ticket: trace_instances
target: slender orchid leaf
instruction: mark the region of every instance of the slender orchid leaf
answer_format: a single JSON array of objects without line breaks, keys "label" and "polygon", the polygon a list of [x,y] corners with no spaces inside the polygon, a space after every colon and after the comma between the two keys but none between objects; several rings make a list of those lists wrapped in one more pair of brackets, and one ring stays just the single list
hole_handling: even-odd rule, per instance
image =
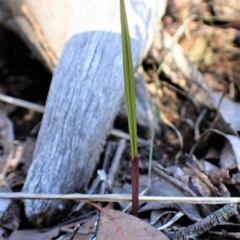
[{"label": "slender orchid leaf", "polygon": [[128,121],[130,135],[131,151],[132,157],[137,156],[137,137],[136,116],[135,91],[134,80],[134,74],[132,58],[131,46],[128,26],[124,0],[120,0],[121,27],[122,37],[122,47],[123,61],[124,73],[125,95],[126,103],[127,107]]},{"label": "slender orchid leaf", "polygon": [[124,82],[125,96],[127,108],[128,122],[130,137],[131,152],[132,158],[131,164],[132,186],[132,195],[133,215],[137,216],[138,212],[138,206],[139,198],[138,200],[139,188],[139,160],[137,156],[137,135],[136,112],[135,95],[134,74],[132,58],[131,45],[128,26],[127,19],[126,11],[125,7],[124,0],[120,0],[120,13],[121,23],[122,45],[123,64],[124,72]]}]

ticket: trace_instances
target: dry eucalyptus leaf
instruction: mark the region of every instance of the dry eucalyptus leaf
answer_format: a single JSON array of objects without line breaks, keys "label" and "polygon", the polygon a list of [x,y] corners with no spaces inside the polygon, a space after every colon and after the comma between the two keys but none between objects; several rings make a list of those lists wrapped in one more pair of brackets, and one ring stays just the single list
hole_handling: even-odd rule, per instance
[{"label": "dry eucalyptus leaf", "polygon": [[[189,218],[194,221],[197,221],[201,219],[201,217],[199,213],[199,210],[197,206],[193,204],[182,203],[178,204],[167,203],[155,202],[147,202],[146,205],[142,207],[139,211],[140,212],[170,208],[174,208],[178,210],[183,212]],[[152,172],[151,181],[151,187],[148,193],[148,195],[157,196],[186,196],[183,191],[176,186],[170,182],[156,175],[156,173]],[[117,188],[115,187],[113,192],[116,193],[131,193],[132,189],[131,185],[127,183],[125,183],[122,188]],[[147,187],[148,180],[148,176],[146,175],[140,175],[140,192]],[[124,208],[130,203],[124,202],[119,202],[120,206]]]},{"label": "dry eucalyptus leaf", "polygon": [[104,209],[104,212],[101,212],[101,216],[98,230],[96,238],[98,240],[144,240],[148,239],[155,240],[169,240],[169,238],[161,232],[147,223],[146,223],[135,217],[115,210],[108,209]]},{"label": "dry eucalyptus leaf", "polygon": [[[229,171],[234,170],[236,175],[236,169],[240,170],[240,151],[239,153],[240,145],[240,141],[239,137],[233,135],[225,134],[217,130],[212,129],[207,131],[201,135],[192,151],[196,157],[201,158],[205,158],[210,148],[215,148],[219,153],[219,161],[214,163],[219,165],[219,168],[215,166],[210,168],[210,162],[207,167],[205,163],[205,171],[209,177],[209,178],[214,185],[218,186],[218,190],[221,196],[230,196],[230,192],[224,184],[239,184],[240,179],[237,174],[235,177],[231,174],[229,174]],[[239,185],[235,185],[236,188]],[[204,162],[207,163],[207,161]]]},{"label": "dry eucalyptus leaf", "polygon": [[[217,171],[219,170],[219,166],[218,168],[217,166],[213,164],[208,161],[204,160],[199,160],[200,165],[201,164],[203,171],[207,173],[208,175],[209,173],[209,172],[213,171]],[[219,158],[220,153],[218,156],[218,160]]]},{"label": "dry eucalyptus leaf", "polygon": [[237,173],[232,175],[232,179],[231,179],[233,183],[238,184],[240,184],[240,173]]},{"label": "dry eucalyptus leaf", "polygon": [[171,211],[173,210],[168,211],[164,210],[153,210],[152,212],[151,210],[150,220],[150,224],[152,225],[156,224],[159,219],[166,215],[171,214],[176,214],[177,211]]},{"label": "dry eucalyptus leaf", "polygon": [[220,156],[220,160],[219,165],[223,168],[229,169],[237,167],[236,166],[236,158],[234,152],[233,152],[231,144],[228,142],[226,142],[221,152]]},{"label": "dry eucalyptus leaf", "polygon": [[[194,221],[197,221],[202,219],[199,213],[199,209],[197,205],[185,203],[181,203],[177,204],[170,203],[152,202],[148,202],[145,206],[140,209],[140,212],[148,211],[153,210],[157,210],[169,208],[174,208],[178,210],[183,212],[189,218]],[[152,174],[152,180],[149,195],[158,196],[186,196],[182,190],[167,180],[161,177],[156,176],[154,172]]]},{"label": "dry eucalyptus leaf", "polygon": [[221,168],[232,169],[236,167],[240,168],[240,151],[239,153],[240,145],[240,140],[237,136],[226,134],[223,133],[217,130],[211,129],[202,134],[198,140],[195,146],[192,150],[192,153],[198,158],[204,158],[207,153],[209,149],[213,147],[219,150],[220,154],[219,159],[219,165]]},{"label": "dry eucalyptus leaf", "polygon": [[[205,169],[207,161],[198,161],[196,157],[193,154],[193,157],[186,163],[188,167],[183,167],[184,171],[190,176],[191,176],[191,182],[193,187],[203,196],[213,196],[211,195],[224,197],[226,196],[230,196],[230,193],[224,184],[221,182],[215,186],[212,181],[211,176],[208,174],[212,171],[210,170],[206,171]],[[208,166],[209,168],[211,165],[211,169],[213,169],[213,171],[219,171],[219,168],[209,163]],[[220,169],[220,171],[223,170],[227,170],[225,169]]]},{"label": "dry eucalyptus leaf", "polygon": [[220,154],[219,151],[218,152],[215,148],[211,147],[208,151],[204,158],[207,159],[218,159]]},{"label": "dry eucalyptus leaf", "polygon": [[186,173],[188,173],[189,176],[191,176],[191,181],[193,185],[198,191],[202,196],[209,196],[213,195],[217,196],[221,196],[221,193],[218,188],[215,187],[210,180],[206,174],[193,166],[192,167],[189,163],[188,166],[183,168]]},{"label": "dry eucalyptus leaf", "polygon": [[49,231],[41,232],[40,231],[36,229],[30,230],[26,230],[14,231],[11,235],[9,239],[10,240],[46,240],[51,240],[58,236],[60,232],[60,228],[56,228]]},{"label": "dry eucalyptus leaf", "polygon": [[[240,171],[240,151],[239,153],[240,145],[240,140],[238,137],[230,135],[225,135],[226,139],[227,139],[227,143],[222,151],[220,159],[220,165],[223,169],[225,167],[230,168],[234,168],[237,166]],[[231,160],[231,165],[230,163]]]},{"label": "dry eucalyptus leaf", "polygon": [[229,184],[231,179],[230,178],[229,170],[227,169],[219,169],[217,170],[213,170],[208,172],[209,177],[213,184],[218,185],[221,183],[227,183]]},{"label": "dry eucalyptus leaf", "polygon": [[[233,130],[237,132],[238,131],[240,130],[240,113],[239,115],[240,109],[240,103],[237,103],[226,97],[223,97],[219,110],[222,116],[226,123],[228,123]],[[214,98],[216,102],[219,102],[222,96],[222,92],[216,92],[212,93],[212,95],[213,99]]]}]

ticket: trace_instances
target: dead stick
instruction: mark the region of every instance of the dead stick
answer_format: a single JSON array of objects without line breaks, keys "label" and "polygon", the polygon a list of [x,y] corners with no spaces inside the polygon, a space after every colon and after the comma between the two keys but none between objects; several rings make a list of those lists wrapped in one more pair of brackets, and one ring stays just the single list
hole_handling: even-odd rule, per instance
[{"label": "dead stick", "polygon": [[[62,200],[89,201],[93,201],[102,202],[109,201],[107,202],[127,201],[131,201],[133,195],[129,194],[106,194],[102,195],[94,194],[86,195],[88,194],[45,194],[25,193],[19,192],[11,193],[5,192],[7,193],[0,193],[0,199],[31,199],[54,200]],[[175,203],[181,203],[202,204],[217,204],[236,203],[240,203],[240,197],[180,197],[158,196],[139,196],[139,201],[146,202],[157,202],[170,203],[168,202]]]},{"label": "dead stick", "polygon": [[116,174],[118,169],[119,169],[119,164],[123,154],[126,147],[126,141],[125,139],[121,139],[118,144],[118,146],[115,155],[113,159],[112,164],[109,170],[108,179],[107,181],[110,188],[112,188],[114,180]]},{"label": "dead stick", "polygon": [[192,225],[191,225],[183,230],[181,230],[174,234],[167,236],[172,240],[185,240],[194,239],[199,236],[206,232],[215,226],[216,226],[221,222],[228,219],[229,218],[234,215],[238,214],[237,205],[232,203],[226,205],[212,214],[201,220]]}]

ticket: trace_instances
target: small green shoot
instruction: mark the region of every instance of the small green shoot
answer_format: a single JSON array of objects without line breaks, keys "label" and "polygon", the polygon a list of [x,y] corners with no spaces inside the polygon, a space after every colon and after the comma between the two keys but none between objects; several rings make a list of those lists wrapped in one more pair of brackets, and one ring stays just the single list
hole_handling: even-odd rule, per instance
[{"label": "small green shoot", "polygon": [[134,73],[133,67],[131,47],[127,18],[124,0],[120,0],[120,16],[121,24],[122,46],[123,63],[124,75],[124,79],[125,99],[127,107],[128,122],[130,138],[131,152],[132,161],[131,166],[132,172],[131,170],[132,178],[132,193],[133,215],[137,216],[138,212],[138,205],[139,183],[139,161],[137,155],[138,154],[137,149],[137,134],[136,115],[135,96]]}]

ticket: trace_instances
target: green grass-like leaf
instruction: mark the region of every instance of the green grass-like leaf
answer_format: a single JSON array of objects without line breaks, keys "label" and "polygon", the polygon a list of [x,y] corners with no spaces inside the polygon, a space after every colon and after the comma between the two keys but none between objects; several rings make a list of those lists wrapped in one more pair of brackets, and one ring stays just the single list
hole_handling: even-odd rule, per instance
[{"label": "green grass-like leaf", "polygon": [[137,156],[137,135],[136,116],[135,93],[134,78],[134,74],[132,58],[131,45],[128,26],[127,19],[126,11],[125,7],[124,0],[120,0],[120,10],[122,41],[122,50],[123,60],[124,74],[125,96],[127,108],[128,120],[129,131],[130,135],[131,153],[132,157]]}]

